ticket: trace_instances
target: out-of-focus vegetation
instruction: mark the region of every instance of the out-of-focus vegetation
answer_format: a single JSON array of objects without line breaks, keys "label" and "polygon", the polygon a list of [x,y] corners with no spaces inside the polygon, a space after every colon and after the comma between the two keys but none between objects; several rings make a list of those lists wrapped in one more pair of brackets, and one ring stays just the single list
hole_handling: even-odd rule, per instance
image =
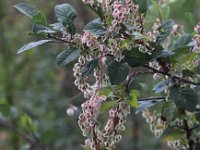
[{"label": "out-of-focus vegetation", "polygon": [[[13,8],[13,5],[22,1],[16,0],[0,0],[0,149],[5,150],[24,150],[33,149],[38,150],[42,149],[59,150],[64,150],[68,149],[77,150],[81,149],[80,145],[83,141],[80,130],[77,123],[77,119],[80,108],[75,112],[74,116],[66,116],[66,110],[71,104],[79,106],[83,100],[82,96],[72,83],[74,79],[71,67],[61,67],[56,65],[55,57],[60,51],[64,49],[64,46],[57,47],[57,45],[50,47],[44,46],[24,54],[16,55],[17,49],[29,40],[25,33],[30,30],[30,20],[24,17]],[[127,129],[125,133],[125,137],[117,146],[119,150],[124,149],[144,150],[169,149],[163,142],[156,138],[150,133],[149,128],[141,117],[141,115],[130,115]],[[194,24],[187,17],[191,12],[195,17],[195,24],[200,18],[200,13],[198,8],[200,5],[200,0],[171,0],[170,7],[171,11],[170,16],[178,23],[184,25],[187,31],[192,31]],[[76,20],[76,25],[80,30],[90,20],[94,17],[92,13],[86,9],[78,0],[47,0],[43,1],[37,0],[25,1],[34,4],[44,12],[50,21],[54,22],[53,9],[55,4],[66,2],[72,4],[78,12],[78,17]],[[146,79],[146,85],[137,85],[141,88],[143,96],[151,94],[152,84],[150,80]],[[157,12],[152,7],[152,14],[156,16]],[[149,22],[154,21],[150,18]],[[24,37],[27,37],[24,43]]]}]

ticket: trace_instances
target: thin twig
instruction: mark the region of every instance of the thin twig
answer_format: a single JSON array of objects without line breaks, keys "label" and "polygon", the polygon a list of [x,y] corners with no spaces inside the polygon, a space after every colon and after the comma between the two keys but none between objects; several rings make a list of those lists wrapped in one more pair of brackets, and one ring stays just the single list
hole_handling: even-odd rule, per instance
[{"label": "thin twig", "polygon": [[[183,121],[184,129],[186,133],[187,141],[188,139],[189,150],[193,150],[194,142],[190,137],[191,137],[191,129],[189,127],[188,122],[185,118]],[[184,109],[180,109],[180,111],[184,116],[186,114]]]},{"label": "thin twig", "polygon": [[69,41],[67,41],[61,38],[54,36],[53,36],[49,34],[45,37],[48,39],[54,39],[61,42],[71,44],[75,44]]},{"label": "thin twig", "polygon": [[162,74],[170,77],[173,79],[175,79],[179,81],[181,81],[185,83],[192,84],[198,86],[200,86],[200,83],[190,81],[184,78],[174,75],[171,74],[163,71],[161,70],[159,70],[155,68],[151,67],[147,65],[143,65],[144,67],[149,69],[156,73]]},{"label": "thin twig", "polygon": [[190,129],[191,132],[193,130],[200,127],[200,123],[196,125],[191,128]]}]

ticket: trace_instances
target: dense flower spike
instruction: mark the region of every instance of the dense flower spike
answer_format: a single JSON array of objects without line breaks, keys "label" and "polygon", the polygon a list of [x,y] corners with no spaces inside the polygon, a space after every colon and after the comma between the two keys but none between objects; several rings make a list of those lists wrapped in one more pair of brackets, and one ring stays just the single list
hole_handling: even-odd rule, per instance
[{"label": "dense flower spike", "polygon": [[194,30],[196,33],[193,37],[194,46],[192,50],[193,51],[197,53],[200,53],[200,23],[198,24],[194,27]]},{"label": "dense flower spike", "polygon": [[[116,142],[118,142],[122,139],[121,132],[125,130],[125,125],[127,117],[130,113],[130,106],[134,107],[133,111],[138,112],[142,111],[142,115],[150,125],[150,129],[158,138],[162,135],[177,133],[181,135],[177,138],[168,140],[168,145],[175,149],[186,149],[191,150],[195,148],[195,144],[199,144],[200,134],[199,129],[200,125],[198,99],[199,93],[199,66],[200,40],[200,22],[194,28],[195,33],[193,36],[184,34],[182,26],[174,23],[172,19],[166,20],[167,14],[165,11],[165,16],[159,7],[159,19],[155,18],[150,31],[146,29],[145,24],[150,20],[145,20],[147,14],[145,1],[123,0],[82,0],[88,7],[96,13],[99,18],[95,19],[86,25],[82,34],[75,33],[75,27],[73,23],[76,13],[74,9],[68,4],[58,5],[55,10],[56,15],[58,22],[49,29],[44,26],[38,32],[38,28],[33,30],[35,35],[41,35],[46,39],[35,43],[31,43],[21,48],[18,53],[22,52],[46,42],[55,42],[64,43],[67,49],[58,55],[58,64],[66,64],[77,59],[77,63],[75,63],[73,68],[75,80],[74,83],[83,94],[86,101],[81,105],[82,113],[80,113],[78,123],[82,131],[83,136],[86,137],[84,148],[88,149],[97,150],[103,149],[108,150],[115,149]],[[157,97],[152,97],[145,99],[139,97],[144,97],[136,90],[138,85],[144,92],[147,85],[140,80],[135,79],[142,75],[146,76],[150,74],[147,79],[152,78],[159,83],[153,89],[155,93],[160,95],[165,94],[165,96]],[[68,115],[73,115],[77,108],[72,105],[66,110]],[[148,107],[158,104],[162,107],[152,113]],[[160,1],[161,8],[168,3],[166,0]],[[105,118],[109,119],[102,123],[98,123]],[[18,9],[20,10],[24,9],[24,4]],[[56,10],[60,7],[66,11]],[[153,8],[158,5],[154,1]],[[139,83],[135,85],[135,81]],[[33,21],[38,23],[38,20]]]}]

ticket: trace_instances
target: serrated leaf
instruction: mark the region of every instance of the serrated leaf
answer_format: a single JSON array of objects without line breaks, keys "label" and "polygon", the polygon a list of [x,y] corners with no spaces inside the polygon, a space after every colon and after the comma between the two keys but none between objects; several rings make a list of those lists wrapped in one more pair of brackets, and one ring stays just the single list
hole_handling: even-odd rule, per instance
[{"label": "serrated leaf", "polygon": [[135,90],[131,90],[129,95],[130,97],[129,101],[129,105],[130,105],[135,108],[138,108],[138,100],[137,102],[139,95],[140,97],[140,95],[139,91]]},{"label": "serrated leaf", "polygon": [[93,70],[97,67],[99,59],[97,59],[99,58],[95,59],[87,63],[84,68],[82,74],[84,76],[88,76],[91,72],[92,74]]},{"label": "serrated leaf", "polygon": [[57,60],[57,64],[60,65],[66,65],[71,62],[78,58],[79,54],[79,50],[75,48],[70,48],[72,49],[68,49],[63,51],[59,54],[58,53]]},{"label": "serrated leaf", "polygon": [[167,37],[168,37],[171,32],[172,28],[174,24],[174,21],[173,20],[169,20],[165,22],[157,29],[159,32],[159,34],[156,38],[156,44],[159,45],[164,41],[165,41]]},{"label": "serrated leaf", "polygon": [[95,19],[90,22],[84,27],[84,31],[86,32],[90,32],[91,33],[99,36],[104,35],[107,31],[103,26],[103,24],[100,18],[97,18]]},{"label": "serrated leaf", "polygon": [[55,6],[54,11],[56,17],[58,21],[62,23],[62,24],[66,26],[66,25],[73,24],[74,20],[76,17],[76,11],[71,5],[64,3],[66,4],[59,4]]},{"label": "serrated leaf", "polygon": [[36,23],[39,23],[45,25],[47,24],[47,21],[45,15],[39,10],[34,6],[26,3],[20,3],[13,6],[15,7],[15,8],[30,18]]},{"label": "serrated leaf", "polygon": [[116,85],[122,82],[127,78],[129,71],[129,67],[127,63],[125,61],[125,63],[113,61],[108,67],[108,72],[110,81],[112,85]]},{"label": "serrated leaf", "polygon": [[173,84],[171,80],[169,78],[168,80],[164,80],[160,82],[156,85],[154,86],[153,90],[156,94],[160,93],[164,91],[172,86],[173,86]]},{"label": "serrated leaf", "polygon": [[46,43],[53,42],[53,40],[39,40],[41,41],[32,42],[28,44],[25,45],[18,50],[17,54],[18,54],[31,49],[38,46],[42,45]]},{"label": "serrated leaf", "polygon": [[174,87],[170,89],[170,95],[172,99],[172,100],[178,107],[182,108],[191,112],[195,110],[198,100],[198,96],[197,95],[193,89],[185,88]]},{"label": "serrated leaf", "polygon": [[32,27],[32,32],[35,33],[39,34],[42,33],[56,33],[56,31],[51,29],[52,28],[49,28],[41,24],[35,23],[34,23]]}]

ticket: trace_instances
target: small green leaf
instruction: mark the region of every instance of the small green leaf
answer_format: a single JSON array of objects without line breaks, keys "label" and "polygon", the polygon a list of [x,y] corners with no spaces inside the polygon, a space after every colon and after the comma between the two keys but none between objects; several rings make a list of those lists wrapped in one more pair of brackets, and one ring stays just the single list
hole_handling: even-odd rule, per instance
[{"label": "small green leaf", "polygon": [[46,43],[53,42],[53,40],[39,40],[41,41],[32,42],[28,44],[25,45],[18,50],[17,54],[18,54],[31,49],[38,46],[42,45]]},{"label": "small green leaf", "polygon": [[78,58],[79,54],[79,50],[74,48],[70,48],[72,49],[68,49],[61,52],[57,57],[57,64],[60,65],[66,65],[71,62]]},{"label": "small green leaf", "polygon": [[101,112],[104,112],[111,109],[111,107],[112,109],[114,105],[117,104],[117,101],[105,101],[102,105],[100,109]]},{"label": "small green leaf", "polygon": [[62,24],[66,26],[66,25],[73,24],[74,20],[76,17],[76,11],[71,5],[64,3],[66,4],[60,4],[56,5],[54,9],[55,15],[58,21],[62,23]]},{"label": "small green leaf", "polygon": [[103,24],[100,18],[97,18],[95,19],[90,22],[84,27],[84,31],[86,32],[90,32],[91,33],[99,36],[104,35],[107,31],[103,26]]},{"label": "small green leaf", "polygon": [[168,6],[164,7],[162,9],[162,17],[165,21],[166,20],[169,18],[170,11],[170,7]]},{"label": "small green leaf", "polygon": [[130,96],[129,103],[132,107],[137,108],[138,108],[138,100],[137,102],[139,95],[140,97],[140,95],[139,91],[135,90],[131,90],[129,96]]},{"label": "small green leaf", "polygon": [[188,23],[190,23],[193,27],[196,23],[194,17],[194,15],[190,12],[185,12],[185,16]]},{"label": "small green leaf", "polygon": [[110,81],[112,85],[116,85],[122,82],[127,78],[129,71],[129,67],[127,63],[125,63],[113,61],[108,67],[108,72]]},{"label": "small green leaf", "polygon": [[42,33],[56,33],[56,31],[51,29],[52,28],[49,28],[41,24],[35,23],[34,23],[32,27],[32,32],[35,33],[39,34]]},{"label": "small green leaf", "polygon": [[175,104],[179,107],[189,111],[191,112],[195,110],[198,100],[198,96],[197,95],[193,89],[185,88],[174,87],[170,89],[170,95]]},{"label": "small green leaf", "polygon": [[162,42],[166,40],[166,39],[169,35],[171,32],[172,28],[174,24],[174,21],[173,20],[169,20],[165,22],[158,28],[159,34],[156,39],[156,44],[158,45],[162,43]]},{"label": "small green leaf", "polygon": [[110,95],[111,91],[111,88],[107,87],[105,87],[98,90],[98,95],[100,96],[105,95],[106,97]]},{"label": "small green leaf", "polygon": [[164,91],[172,86],[173,86],[173,85],[172,81],[168,79],[169,80],[164,80],[160,82],[155,86],[154,86],[153,90],[156,94],[160,93]]},{"label": "small green leaf", "polygon": [[139,104],[138,108],[137,108],[135,113],[137,114],[138,113],[145,108],[147,108],[155,105],[161,102],[163,102],[163,99],[154,99],[156,100],[151,99],[153,100],[142,101],[138,101],[138,106]]},{"label": "small green leaf", "polygon": [[45,16],[42,12],[38,12],[37,14],[32,17],[32,19],[35,23],[44,24],[42,25],[47,25],[47,20]]},{"label": "small green leaf", "polygon": [[92,73],[95,68],[97,67],[99,59],[97,58],[87,63],[84,68],[82,74],[83,76],[87,76],[91,73]]},{"label": "small green leaf", "polygon": [[147,63],[151,60],[151,56],[149,54],[140,52],[138,49],[139,48],[136,48],[130,51],[127,50],[123,51],[123,55],[125,55],[125,61],[129,63],[128,64],[132,67],[136,67],[141,66]]}]

